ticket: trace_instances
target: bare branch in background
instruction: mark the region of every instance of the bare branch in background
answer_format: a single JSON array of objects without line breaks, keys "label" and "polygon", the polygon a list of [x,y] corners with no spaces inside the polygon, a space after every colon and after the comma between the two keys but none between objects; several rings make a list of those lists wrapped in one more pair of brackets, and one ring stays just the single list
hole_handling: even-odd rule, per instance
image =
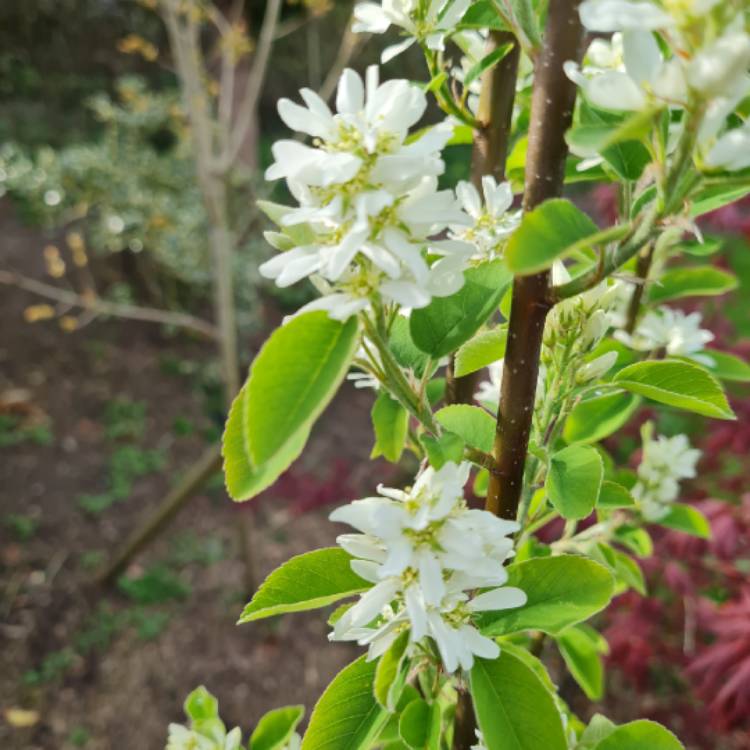
[{"label": "bare branch in background", "polygon": [[0,284],[16,287],[47,299],[84,310],[95,316],[102,315],[175,326],[192,330],[208,338],[216,339],[218,335],[217,329],[209,323],[192,315],[143,307],[122,303],[111,302],[95,296],[79,294],[14,272],[0,270]]}]

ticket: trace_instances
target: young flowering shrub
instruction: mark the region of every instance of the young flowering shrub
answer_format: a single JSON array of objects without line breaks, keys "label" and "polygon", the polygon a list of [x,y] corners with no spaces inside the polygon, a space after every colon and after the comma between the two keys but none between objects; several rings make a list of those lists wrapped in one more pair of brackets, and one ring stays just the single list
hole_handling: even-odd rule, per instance
[{"label": "young flowering shrub", "polygon": [[[430,77],[424,86],[400,79],[381,82],[377,68],[341,74],[334,112],[315,92],[301,91],[305,106],[283,99],[278,108],[284,123],[304,137],[275,144],[268,179],[284,178],[296,205],[262,205],[278,228],[265,236],[281,252],[260,270],[282,286],[310,277],[321,296],[285,321],[261,348],[228,417],[223,448],[227,487],[234,500],[250,500],[270,485],[303,453],[311,428],[353,368],[356,385],[373,388],[374,453],[394,462],[411,452],[420,466],[411,487],[388,488],[334,510],[331,519],[354,528],[338,537],[339,545],[295,556],[269,575],[243,611],[240,622],[337,605],[330,617],[332,640],[354,641],[365,649],[323,692],[302,739],[302,750],[363,750],[374,747],[510,750],[677,750],[683,746],[669,730],[647,720],[617,725],[599,714],[585,725],[562,700],[546,662],[554,649],[585,695],[597,701],[605,692],[603,659],[609,647],[594,618],[620,592],[647,593],[637,558],[653,554],[650,523],[705,538],[709,524],[697,508],[680,502],[680,481],[693,475],[699,455],[682,436],[644,434],[643,458],[637,471],[618,465],[600,442],[618,432],[641,408],[683,410],[716,419],[734,420],[720,379],[747,380],[748,366],[732,355],[709,348],[699,318],[669,306],[676,300],[731,291],[735,278],[705,261],[717,245],[698,231],[695,219],[750,193],[744,139],[750,44],[748,8],[739,3],[603,0],[532,2],[388,2],[358,5],[356,28],[376,34],[396,25],[405,39],[384,54],[389,59],[411,44],[422,48]],[[611,184],[618,197],[614,222],[603,228],[562,194],[567,183]],[[439,188],[446,148],[472,142],[470,181]],[[422,123],[431,96],[448,119]],[[580,55],[586,30],[598,34],[584,59]],[[468,504],[469,487],[486,501],[482,511]]]}]

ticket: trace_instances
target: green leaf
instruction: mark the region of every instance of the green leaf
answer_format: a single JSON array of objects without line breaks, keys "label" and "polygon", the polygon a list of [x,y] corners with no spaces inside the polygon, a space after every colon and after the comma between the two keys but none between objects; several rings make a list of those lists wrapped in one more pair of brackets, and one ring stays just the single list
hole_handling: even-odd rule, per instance
[{"label": "green leaf", "polygon": [[513,47],[513,43],[506,43],[497,47],[472,66],[466,74],[463,84],[464,88],[468,88],[472,82],[479,78],[484,72],[494,66],[508,54]]},{"label": "green leaf", "polygon": [[659,525],[701,538],[708,539],[711,537],[711,527],[707,518],[696,508],[689,505],[675,503],[670,506],[669,513],[656,521]]},{"label": "green leaf", "polygon": [[466,29],[492,29],[499,30],[508,29],[507,25],[499,15],[492,0],[477,0],[469,6],[459,23],[459,28]]},{"label": "green leaf", "polygon": [[709,265],[669,269],[650,287],[649,302],[656,303],[662,303],[670,300],[693,296],[715,296],[723,294],[736,288],[738,283],[736,277],[730,273]]},{"label": "green leaf", "polygon": [[632,588],[643,596],[647,596],[647,587],[642,570],[636,560],[620,550],[612,550],[614,556],[615,568],[615,573],[618,579],[623,582],[626,586]]},{"label": "green leaf", "polygon": [[607,653],[608,649],[607,643],[598,633],[588,626],[578,625],[567,629],[556,638],[562,656],[571,674],[590,700],[600,700],[604,693],[604,670],[601,655]]},{"label": "green leaf", "polygon": [[372,458],[382,455],[389,461],[394,463],[398,462],[403,451],[408,431],[409,415],[405,408],[385,391],[381,390],[373,406],[371,415],[375,433],[376,441],[370,456]]},{"label": "green leaf", "polygon": [[[409,319],[399,315],[393,321],[391,325],[388,344],[396,360],[401,367],[413,370],[420,379],[424,374],[426,368],[430,362],[430,357],[418,348],[412,340],[409,328]],[[434,363],[432,369],[436,369],[436,363]]]},{"label": "green leaf", "polygon": [[635,500],[629,491],[623,486],[617,483],[605,479],[602,483],[597,503],[597,508],[608,510],[634,506]]},{"label": "green leaf", "polygon": [[305,710],[303,705],[285,707],[272,710],[261,717],[250,738],[249,750],[276,750],[283,747],[288,743],[289,739],[303,717]]},{"label": "green leaf", "polygon": [[231,497],[237,500],[250,499],[274,482],[278,477],[302,452],[313,423],[331,399],[346,373],[358,341],[357,319],[352,318],[346,324],[331,320],[326,313],[314,312],[299,316],[275,331],[263,347],[253,363],[249,378],[232,404],[223,439],[222,451],[227,488]]},{"label": "green leaf", "polygon": [[378,661],[374,682],[374,695],[381,706],[390,712],[394,711],[405,683],[406,674],[405,665],[406,661],[405,655],[409,640],[409,632],[407,631],[400,635]]},{"label": "green leaf", "polygon": [[190,693],[187,697],[184,703],[184,710],[187,716],[192,720],[197,722],[215,719],[219,717],[218,708],[218,701],[205,687],[201,685]]},{"label": "green leaf", "polygon": [[291,465],[302,452],[309,436],[311,426],[305,426],[297,431],[277,453],[272,459],[257,467],[253,465],[247,449],[244,426],[247,403],[247,384],[245,384],[232,404],[223,436],[222,454],[224,460],[223,467],[227,491],[234,500],[239,501],[251,499],[275,482],[278,477]]},{"label": "green leaf", "polygon": [[302,742],[301,750],[357,750],[368,747],[387,720],[388,714],[374,698],[373,685],[377,662],[367,662],[365,654],[338,673],[326,689],[313,710],[308,728]]},{"label": "green leaf", "polygon": [[454,374],[459,377],[475,372],[503,358],[505,353],[507,337],[507,330],[503,328],[496,328],[491,330],[480,332],[460,347],[456,353],[455,360]]},{"label": "green leaf", "polygon": [[618,727],[596,745],[594,750],[684,750],[684,747],[674,735],[665,728],[655,722],[644,720],[639,720]]},{"label": "green leaf", "polygon": [[690,212],[693,219],[729,204],[736,202],[750,193],[750,185],[736,186],[728,186],[720,185],[706,188],[700,193],[692,203]]},{"label": "green leaf", "polygon": [[412,340],[424,352],[437,359],[452,353],[465,342],[483,325],[496,309],[506,289],[511,283],[512,277],[501,258],[480,264],[465,271],[465,284],[455,295],[434,298],[428,306],[413,311],[410,318],[410,328]]},{"label": "green leaf", "polygon": [[617,431],[626,424],[640,405],[640,400],[637,396],[621,391],[617,391],[598,396],[579,402],[567,417],[563,431],[563,437],[567,443],[592,443],[601,440]]},{"label": "green leaf", "polygon": [[401,714],[399,721],[399,734],[404,743],[414,750],[420,750],[428,745],[431,733],[433,712],[431,707],[427,702],[420,698],[409,703]]},{"label": "green leaf", "polygon": [[618,542],[628,548],[640,558],[649,558],[653,553],[653,542],[648,532],[642,528],[625,524],[618,527],[615,531],[615,537]]},{"label": "green leaf", "polygon": [[746,382],[750,382],[750,365],[738,356],[732,354],[711,349],[706,349],[700,353],[701,359],[706,361],[705,366],[714,376],[726,381]]},{"label": "green leaf", "polygon": [[272,459],[299,430],[310,426],[329,403],[346,374],[359,341],[357,318],[351,318],[345,323],[331,319],[325,312],[317,311],[300,315],[276,330],[262,348],[253,363],[246,388],[244,429],[248,452],[255,467]]},{"label": "green leaf", "polygon": [[601,714],[595,714],[582,734],[579,741],[579,745],[576,746],[576,750],[593,750],[601,740],[610,735],[616,727],[614,723]]},{"label": "green leaf", "polygon": [[546,491],[552,503],[561,515],[568,519],[581,519],[587,517],[594,509],[603,480],[604,470],[602,458],[596,449],[586,445],[571,445],[552,455],[545,484]]},{"label": "green leaf", "polygon": [[599,232],[598,227],[587,215],[566,199],[552,199],[544,202],[534,209],[524,215],[520,225],[510,239],[505,254],[508,266],[515,273],[525,275],[541,271],[549,267],[555,259],[570,252],[585,243],[586,238]]},{"label": "green leaf", "polygon": [[527,594],[527,604],[517,609],[484,613],[478,618],[482,633],[489,636],[505,635],[525,630],[539,630],[555,636],[569,626],[584,621],[605,607],[611,599],[614,589],[614,579],[611,572],[604,566],[590,559],[572,555],[562,555],[554,557],[534,558],[508,567],[508,585],[520,587]]},{"label": "green leaf", "polygon": [[719,251],[722,247],[724,243],[723,237],[704,237],[702,242],[698,240],[686,240],[678,244],[674,249],[693,256],[700,257],[704,257],[712,255]]},{"label": "green leaf", "polygon": [[620,178],[633,181],[638,180],[651,159],[648,149],[639,141],[647,136],[652,127],[654,112],[649,109],[626,118],[621,114],[598,110],[584,101],[580,109],[581,125],[568,135],[568,141],[592,154],[599,153]]},{"label": "green leaf", "polygon": [[241,615],[239,622],[244,623],[280,614],[324,607],[343,598],[356,595],[370,588],[372,584],[356,575],[350,568],[351,556],[342,549],[333,547],[312,551],[293,557],[271,573],[262,583]]},{"label": "green leaf", "polygon": [[457,435],[468,445],[488,453],[492,451],[495,433],[495,420],[490,414],[480,407],[462,404],[456,404],[444,407],[434,414],[436,421],[449,431]]},{"label": "green leaf", "polygon": [[642,361],[627,367],[615,374],[614,382],[631,392],[644,396],[658,402],[704,415],[721,419],[736,419],[717,380],[701,367],[680,360]]},{"label": "green leaf", "polygon": [[560,713],[557,708],[552,694],[533,670],[516,656],[504,650],[498,659],[493,660],[477,659],[471,671],[470,685],[478,726],[482,733],[485,746],[490,750],[564,750],[568,747]]},{"label": "green leaf", "polygon": [[459,436],[449,432],[444,432],[438,439],[429,435],[421,435],[420,440],[427,454],[429,462],[435,469],[440,469],[445,463],[450,462],[459,463],[463,460],[464,442]]}]

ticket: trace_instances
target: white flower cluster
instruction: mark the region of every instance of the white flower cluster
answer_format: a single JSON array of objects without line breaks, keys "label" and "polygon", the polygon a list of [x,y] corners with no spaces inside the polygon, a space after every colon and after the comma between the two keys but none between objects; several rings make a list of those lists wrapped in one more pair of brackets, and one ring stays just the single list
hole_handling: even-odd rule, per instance
[{"label": "white flower cluster", "polygon": [[[504,563],[513,553],[513,541],[506,536],[518,530],[518,524],[500,519],[486,511],[467,508],[463,495],[470,468],[469,464],[446,463],[439,471],[429,467],[420,472],[413,487],[403,490],[378,487],[379,496],[355,501],[332,512],[331,520],[349,524],[362,533],[339,535],[338,543],[354,557],[351,566],[356,573],[375,584],[335,623],[330,640],[352,640],[369,647],[368,658],[373,659],[384,653],[402,632],[409,631],[411,644],[427,645],[425,638],[434,642],[447,672],[471,668],[475,656],[492,659],[499,655],[499,647],[495,641],[481,635],[471,622],[475,613],[523,606],[527,597],[520,589],[504,586],[508,578]],[[473,596],[476,589],[490,589]]]},{"label": "white flower cluster", "polygon": [[183,725],[171,723],[168,728],[168,737],[165,750],[241,750],[242,742],[241,728],[236,727],[226,734],[221,726],[217,726],[211,736],[191,729]]},{"label": "white flower cluster", "polygon": [[630,334],[623,330],[615,331],[615,337],[636,351],[654,351],[663,349],[669,356],[687,356],[704,363],[699,354],[714,337],[713,333],[701,327],[702,315],[698,312],[687,314],[680,310],[662,306],[646,313],[637,325],[634,332]]},{"label": "white flower cluster", "polygon": [[[560,341],[570,340],[574,342],[574,359],[569,358],[565,365],[566,369],[577,365],[594,349],[608,332],[612,324],[610,309],[616,302],[619,292],[617,284],[609,285],[603,282],[592,289],[559,303],[548,317],[535,397],[535,407],[539,408],[546,396],[548,375],[554,377],[558,373],[555,357]],[[488,408],[494,411],[499,403],[504,364],[504,359],[488,365],[489,380],[480,381],[476,395],[477,400]],[[617,359],[617,353],[611,350],[580,366],[576,374],[578,384],[586,383],[601,377],[613,367]],[[566,283],[571,277],[563,264],[557,260],[552,266],[552,282],[557,285]]]},{"label": "white flower cluster", "polygon": [[416,42],[423,43],[431,50],[443,50],[445,46],[445,39],[453,30],[471,4],[471,0],[383,0],[383,3],[369,2],[362,2],[355,5],[353,31],[380,34],[388,30],[391,25],[401,28],[407,37],[403,41],[387,48],[382,53],[381,61],[385,63],[404,51]]},{"label": "white flower cluster", "polygon": [[680,480],[697,476],[695,468],[701,454],[699,450],[692,448],[686,435],[680,434],[670,438],[663,436],[653,439],[651,425],[647,424],[643,431],[643,455],[637,471],[638,480],[632,491],[634,498],[639,502],[643,515],[647,520],[656,521],[665,516],[669,511],[669,505],[678,498]]},{"label": "white flower cluster", "polygon": [[521,210],[511,211],[513,200],[513,192],[509,182],[497,183],[493,176],[487,175],[481,179],[482,196],[473,184],[463,181],[458,183],[456,192],[463,209],[472,218],[472,224],[468,227],[464,225],[455,225],[451,227],[451,238],[472,244],[475,248],[474,260],[490,260],[500,256],[505,243],[521,222]]},{"label": "white flower cluster", "polygon": [[[464,282],[463,271],[472,260],[494,258],[519,220],[516,213],[507,213],[514,197],[508,183],[497,185],[491,177],[483,181],[484,207],[476,189],[464,182],[459,187],[460,203],[452,190],[438,190],[437,178],[445,168],[440,153],[453,132],[451,123],[445,121],[406,143],[410,128],[421,118],[428,104],[424,92],[407,80],[394,80],[380,84],[376,65],[368,69],[365,83],[352,69],[343,72],[338,89],[335,115],[314,91],[301,90],[305,107],[283,98],[277,109],[289,127],[314,138],[311,147],[294,140],[281,140],[273,145],[274,162],[266,172],[267,179],[284,178],[299,207],[289,209],[280,219],[282,227],[305,226],[306,244],[295,246],[289,237],[271,232],[268,236],[283,239],[282,252],[260,266],[260,273],[283,287],[312,275],[324,294],[300,310],[325,309],[331,317],[342,320],[367,308],[375,297],[407,308],[425,307],[434,296],[447,296],[459,290]],[[432,238],[450,227],[448,238]]]},{"label": "white flower cluster", "polygon": [[[615,32],[610,40],[596,39],[590,45],[582,68],[572,61],[566,62],[566,74],[580,86],[591,103],[604,109],[632,111],[664,107],[683,108],[696,98],[708,104],[699,135],[699,144],[704,148],[706,165],[738,170],[750,165],[750,123],[730,131],[717,138],[728,116],[750,92],[750,39],[745,11],[736,12],[732,3],[721,4],[718,0],[655,3],[648,0],[584,0],[580,7],[581,22],[590,31],[600,33]],[[653,33],[658,31],[672,49],[673,55],[666,58]]]},{"label": "white flower cluster", "polygon": [[[313,147],[289,140],[273,144],[274,163],[265,174],[268,179],[284,178],[300,205],[283,216],[282,225],[306,224],[315,236],[310,243],[281,253],[259,267],[262,274],[284,287],[316,273],[329,283],[328,293],[302,309],[326,309],[332,317],[344,319],[367,307],[374,294],[406,307],[424,307],[432,297],[455,293],[463,283],[462,270],[474,247],[451,240],[427,240],[453,223],[469,223],[468,217],[461,211],[451,190],[437,190],[437,176],[445,169],[439,153],[453,131],[448,124],[437,126],[405,145],[409,128],[420,119],[427,105],[425,94],[405,79],[379,84],[377,67],[370,67],[365,84],[355,72],[346,69],[339,84],[335,116],[315,93],[306,89],[301,92],[307,108],[282,98],[278,111],[287,125],[314,138]],[[426,249],[442,257],[430,267],[424,257]]]}]

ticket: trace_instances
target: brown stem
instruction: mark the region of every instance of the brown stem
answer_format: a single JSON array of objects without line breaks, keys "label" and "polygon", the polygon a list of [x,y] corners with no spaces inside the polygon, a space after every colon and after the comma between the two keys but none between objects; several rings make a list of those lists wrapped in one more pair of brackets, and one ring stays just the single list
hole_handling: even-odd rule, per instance
[{"label": "brown stem", "polygon": [[132,559],[169,524],[171,520],[200,487],[204,486],[207,480],[221,468],[221,454],[220,447],[217,443],[206,448],[204,452],[186,472],[180,482],[144,520],[131,534],[122,546],[115,553],[112,559],[96,576],[97,583],[107,585],[115,581],[120,574],[124,572]]},{"label": "brown stem", "polygon": [[[508,53],[482,77],[480,98],[477,115],[478,127],[474,130],[471,167],[471,181],[481,195],[483,177],[490,174],[499,182],[504,179],[511,127],[520,52],[520,47],[512,32],[492,31],[488,40],[485,54],[489,54],[496,49],[509,43],[513,45]],[[448,403],[472,403],[479,371],[459,377],[453,376],[453,359],[446,374]]]},{"label": "brown stem", "polygon": [[[507,349],[505,357],[494,452],[498,464],[496,472],[491,473],[486,504],[487,509],[504,518],[515,520],[521,496],[525,463],[532,421],[541,346],[546,316],[551,307],[549,271],[514,279]],[[566,60],[579,60],[583,35],[578,13],[579,0],[551,0],[544,43],[536,62],[526,167],[524,210],[529,211],[547,199],[561,195],[563,186],[567,147],[564,136],[571,123],[576,91],[575,85],[565,75],[563,65]]]},{"label": "brown stem", "polygon": [[627,314],[627,320],[625,329],[630,335],[634,332],[637,322],[645,286],[645,281],[649,274],[652,263],[654,251],[654,245],[652,242],[645,253],[643,251],[638,257],[636,263],[636,274],[641,283],[637,283],[634,288],[629,302]]},{"label": "brown stem", "polygon": [[453,742],[452,746],[454,750],[462,750],[467,749],[476,744],[477,740],[475,732],[477,726],[476,721],[471,694],[467,688],[461,687],[458,691],[455,715],[454,726]]}]

